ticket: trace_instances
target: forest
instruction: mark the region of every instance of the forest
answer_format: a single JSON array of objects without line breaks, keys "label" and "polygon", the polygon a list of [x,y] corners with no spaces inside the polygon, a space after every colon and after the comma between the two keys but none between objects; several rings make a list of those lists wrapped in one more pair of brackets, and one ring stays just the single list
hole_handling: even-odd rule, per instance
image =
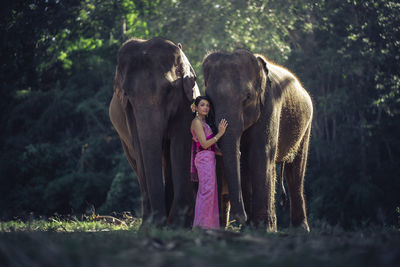
[{"label": "forest", "polygon": [[[337,0],[333,1],[293,0],[163,0],[101,0],[16,0],[2,2],[0,21],[1,38],[0,103],[0,219],[5,220],[61,214],[83,214],[93,210],[99,214],[128,211],[140,218],[140,192],[137,180],[124,155],[119,138],[108,117],[108,108],[113,92],[113,81],[119,47],[131,37],[146,39],[161,37],[180,44],[196,72],[200,89],[204,93],[201,65],[205,54],[218,50],[232,51],[238,47],[262,54],[272,61],[285,67],[295,74],[312,97],[314,106],[314,115],[305,185],[308,215],[311,225],[318,222],[350,228],[368,225],[400,226],[400,2],[387,0]],[[288,227],[288,211],[278,208],[278,226]]]}]

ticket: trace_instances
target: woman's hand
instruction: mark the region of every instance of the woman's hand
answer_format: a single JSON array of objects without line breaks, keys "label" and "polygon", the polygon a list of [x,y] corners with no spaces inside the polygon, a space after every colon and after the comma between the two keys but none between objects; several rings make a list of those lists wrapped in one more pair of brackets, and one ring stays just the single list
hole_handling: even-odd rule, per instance
[{"label": "woman's hand", "polygon": [[224,135],[225,132],[228,125],[227,121],[224,119],[222,119],[219,124],[218,127],[218,135],[221,135],[218,137],[222,137],[220,136]]}]

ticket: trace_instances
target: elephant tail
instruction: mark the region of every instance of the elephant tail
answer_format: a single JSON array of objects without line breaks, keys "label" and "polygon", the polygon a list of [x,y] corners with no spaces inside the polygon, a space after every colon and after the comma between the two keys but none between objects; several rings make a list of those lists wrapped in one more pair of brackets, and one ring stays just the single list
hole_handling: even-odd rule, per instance
[{"label": "elephant tail", "polygon": [[282,162],[280,165],[280,183],[281,189],[280,200],[280,204],[283,208],[286,204],[287,200],[287,196],[286,191],[284,185],[284,170],[285,162]]}]

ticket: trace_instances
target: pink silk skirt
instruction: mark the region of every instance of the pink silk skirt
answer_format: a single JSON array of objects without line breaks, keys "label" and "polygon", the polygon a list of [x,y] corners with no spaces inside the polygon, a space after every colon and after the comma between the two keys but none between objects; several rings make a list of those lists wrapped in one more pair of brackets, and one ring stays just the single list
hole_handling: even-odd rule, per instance
[{"label": "pink silk skirt", "polygon": [[194,163],[197,170],[197,172],[199,183],[195,207],[195,215],[194,220],[193,227],[199,227],[205,229],[214,229],[219,228],[218,192],[217,188],[216,171],[216,162],[215,155],[214,151],[204,150],[197,153],[196,154]]}]

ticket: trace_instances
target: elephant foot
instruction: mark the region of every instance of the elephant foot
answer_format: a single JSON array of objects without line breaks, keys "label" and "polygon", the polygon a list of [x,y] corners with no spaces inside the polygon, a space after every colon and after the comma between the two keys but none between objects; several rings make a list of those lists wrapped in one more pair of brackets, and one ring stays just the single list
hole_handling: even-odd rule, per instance
[{"label": "elephant foot", "polygon": [[309,233],[310,231],[310,229],[307,221],[305,220],[303,220],[300,224],[294,225],[292,225],[292,226],[296,231],[305,233]]},{"label": "elephant foot", "polygon": [[304,229],[305,232],[309,233],[310,231],[309,225],[308,225],[307,221],[304,221],[300,226],[300,228]]},{"label": "elephant foot", "polygon": [[238,213],[234,213],[232,216],[234,220],[237,220],[235,221],[241,224],[245,224],[245,223],[247,220],[247,216],[245,211],[243,209],[243,212]]},{"label": "elephant foot", "polygon": [[142,217],[142,222],[140,228],[153,227],[158,228],[162,228],[166,226],[167,224],[167,218],[164,216],[158,216],[150,215],[152,216],[147,216],[147,218]]},{"label": "elephant foot", "polygon": [[272,219],[271,218],[269,219],[266,225],[267,226],[266,228],[267,232],[277,232],[277,228],[276,217]]},{"label": "elephant foot", "polygon": [[228,227],[229,223],[230,206],[229,197],[229,196],[225,194],[220,198],[222,199],[220,217],[220,223],[221,227],[225,228]]}]

